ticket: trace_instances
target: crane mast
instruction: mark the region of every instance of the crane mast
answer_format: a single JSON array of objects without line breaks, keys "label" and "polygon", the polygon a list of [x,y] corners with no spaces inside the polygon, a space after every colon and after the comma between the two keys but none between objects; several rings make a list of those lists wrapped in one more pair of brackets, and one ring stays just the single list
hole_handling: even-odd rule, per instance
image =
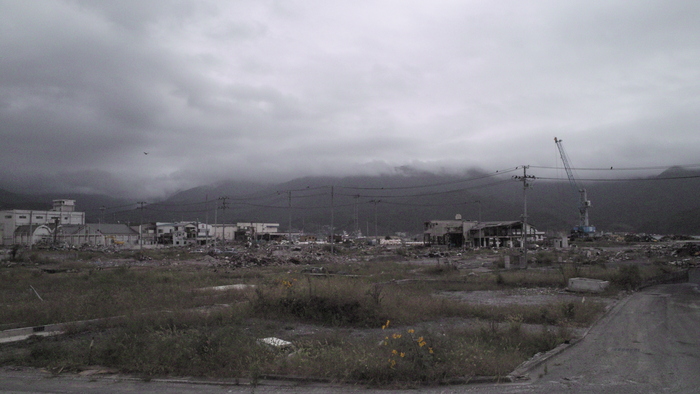
[{"label": "crane mast", "polygon": [[579,224],[573,228],[572,233],[576,235],[584,235],[586,236],[595,233],[595,227],[589,225],[589,220],[588,211],[592,203],[588,199],[586,190],[578,184],[573,174],[568,157],[565,152],[562,144],[562,140],[555,137],[554,139],[557,146],[570,183],[580,197],[578,211],[579,209]]}]

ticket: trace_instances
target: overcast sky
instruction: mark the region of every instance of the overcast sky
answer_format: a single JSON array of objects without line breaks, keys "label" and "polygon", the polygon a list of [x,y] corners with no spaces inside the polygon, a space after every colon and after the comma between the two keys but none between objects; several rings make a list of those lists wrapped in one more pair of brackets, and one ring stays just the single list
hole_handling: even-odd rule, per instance
[{"label": "overcast sky", "polygon": [[520,165],[561,166],[553,138],[560,137],[574,167],[636,167],[695,164],[700,162],[700,3],[696,1],[465,1],[368,1],[281,1],[0,0],[0,183],[18,185],[28,178],[47,187],[55,182],[82,192],[123,193],[147,197],[225,179],[285,180],[308,175],[384,174],[399,166],[456,171],[476,167],[491,171]]}]

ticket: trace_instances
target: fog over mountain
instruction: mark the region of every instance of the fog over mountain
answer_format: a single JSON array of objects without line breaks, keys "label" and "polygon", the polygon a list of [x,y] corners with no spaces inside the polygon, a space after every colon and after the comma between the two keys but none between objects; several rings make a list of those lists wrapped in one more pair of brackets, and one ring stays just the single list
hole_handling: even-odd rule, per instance
[{"label": "fog over mountain", "polygon": [[[233,181],[219,182],[182,191],[161,200],[118,199],[107,196],[64,192],[40,195],[25,195],[7,192],[0,193],[0,208],[48,209],[53,198],[77,199],[77,209],[87,212],[88,221],[124,222],[189,220],[213,223],[256,222],[278,222],[282,231],[295,230],[326,233],[332,224],[339,231],[386,235],[401,231],[416,235],[422,231],[423,222],[434,219],[452,219],[458,214],[469,220],[520,220],[523,212],[523,183],[515,177],[523,175],[523,167],[514,167],[502,172],[469,171],[458,175],[444,173],[436,174],[404,168],[394,175],[338,177],[305,177],[282,183],[272,184]],[[672,234],[700,234],[700,200],[696,197],[700,191],[700,170],[671,168],[655,175],[614,179],[596,178],[581,178],[580,184],[584,186],[592,203],[590,214],[591,224],[606,232],[638,232]],[[535,176],[529,180],[530,186],[527,190],[528,221],[542,231],[567,233],[578,221],[578,193],[566,179]],[[543,172],[548,169],[528,168],[529,173]],[[139,210],[139,201],[145,202],[143,211]]]}]

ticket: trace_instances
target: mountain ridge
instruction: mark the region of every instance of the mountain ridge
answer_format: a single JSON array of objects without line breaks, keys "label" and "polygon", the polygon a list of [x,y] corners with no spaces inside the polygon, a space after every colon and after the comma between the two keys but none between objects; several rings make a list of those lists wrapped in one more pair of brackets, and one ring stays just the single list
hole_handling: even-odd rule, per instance
[{"label": "mountain ridge", "polygon": [[[423,222],[436,219],[453,219],[457,213],[467,220],[521,220],[523,209],[523,190],[521,182],[516,182],[509,173],[494,174],[474,170],[460,174],[436,174],[402,171],[392,175],[331,177],[303,177],[280,183],[269,183],[229,180],[180,191],[163,200],[147,203],[141,211],[137,202],[108,196],[71,193],[28,195],[0,189],[0,202],[5,209],[46,206],[55,198],[69,198],[77,200],[77,210],[85,211],[88,221],[95,222],[99,220],[127,222],[185,220],[240,222],[254,221],[280,223],[282,231],[288,231],[290,219],[294,230],[325,233],[333,220],[333,226],[341,231],[353,232],[358,230],[373,235],[375,226],[380,234],[389,234],[400,231],[414,234],[422,232]],[[672,167],[659,174],[645,178],[584,183],[593,205],[590,210],[591,224],[603,231],[700,234],[700,202],[696,197],[700,191],[700,170]],[[566,180],[535,181],[527,193],[529,221],[539,229],[554,232],[567,232],[578,220],[578,198]]]}]

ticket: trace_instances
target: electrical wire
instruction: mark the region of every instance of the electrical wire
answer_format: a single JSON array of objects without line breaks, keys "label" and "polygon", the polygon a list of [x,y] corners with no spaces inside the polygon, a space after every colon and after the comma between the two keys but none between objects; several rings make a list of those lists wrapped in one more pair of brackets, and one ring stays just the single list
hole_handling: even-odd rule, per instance
[{"label": "electrical wire", "polygon": [[[244,206],[262,208],[304,210],[339,208],[354,206],[358,202],[347,204],[329,204],[314,206],[290,206],[287,197],[290,193],[323,190],[327,192],[310,194],[291,194],[293,200],[299,199],[326,196],[330,195],[329,189],[337,189],[371,191],[389,191],[412,190],[425,188],[447,186],[504,175],[515,171],[522,167],[518,166],[475,177],[444,182],[411,186],[383,187],[369,187],[333,186],[326,185],[286,190],[257,195],[253,194],[246,196],[226,196],[232,206]],[[147,204],[142,207],[135,206],[139,203],[132,203],[107,207],[95,208],[87,211],[92,212],[102,211],[109,214],[114,215],[137,211],[143,209],[154,212],[201,213],[210,211],[209,203],[216,203],[218,199],[191,202],[176,202],[164,201]],[[510,178],[494,182],[456,189],[420,193],[404,194],[373,194],[357,193],[351,194],[334,192],[334,196],[343,197],[382,199],[381,203],[399,205],[432,207],[454,205],[454,203],[436,204],[415,204],[393,201],[408,198],[448,195],[512,182]],[[578,181],[595,182],[618,182],[675,180],[700,178],[700,175],[683,175],[681,176],[633,178],[577,178]],[[700,168],[700,164],[679,166],[600,168],[572,168],[572,170],[591,171],[634,171],[666,169],[675,167],[686,168]],[[542,177],[536,176],[538,180],[565,181],[569,178],[557,177]],[[174,210],[178,207],[190,207],[198,205],[205,205],[204,209],[196,209]],[[541,166],[530,165],[534,169],[552,169],[561,170],[561,167]],[[277,202],[281,205],[269,204],[260,204],[266,199],[272,203]],[[114,210],[134,205],[133,209],[114,211]],[[360,204],[369,204],[374,202],[364,201]]]},{"label": "electrical wire", "polygon": [[[619,167],[591,168],[585,168],[571,167],[570,170],[585,171],[636,171],[659,170],[666,170],[670,168],[696,168],[700,167],[700,164],[693,164],[689,165],[664,166],[646,167]],[[542,166],[530,165],[530,168],[545,169],[560,169],[563,167]]]},{"label": "electrical wire", "polygon": [[[619,182],[642,181],[659,181],[668,180],[687,179],[691,179],[700,178],[700,175],[690,175],[686,176],[664,177],[630,178],[577,178],[577,181],[600,182]],[[569,178],[539,177],[535,179],[548,180],[558,180],[565,181]]]}]

